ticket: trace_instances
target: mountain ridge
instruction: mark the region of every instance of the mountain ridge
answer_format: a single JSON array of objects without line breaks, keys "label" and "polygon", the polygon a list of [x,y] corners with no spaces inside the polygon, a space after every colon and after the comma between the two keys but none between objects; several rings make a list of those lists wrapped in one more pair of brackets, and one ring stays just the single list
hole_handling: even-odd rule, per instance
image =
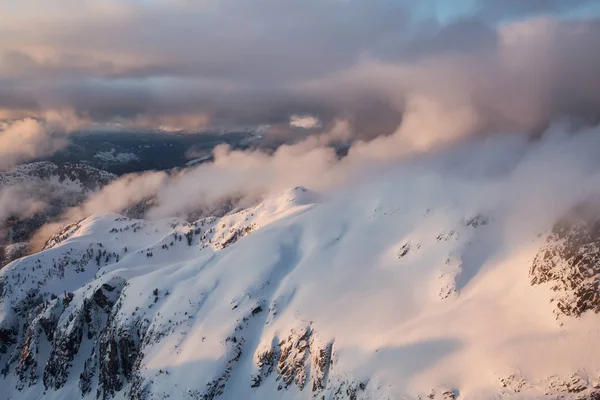
[{"label": "mountain ridge", "polygon": [[117,214],[94,215],[58,233],[40,253],[13,262],[0,272],[1,304],[0,338],[1,392],[12,398],[164,399],[168,398],[211,399],[436,399],[539,398],[596,399],[599,395],[600,364],[584,350],[600,344],[596,313],[583,311],[578,317],[563,313],[559,324],[551,297],[553,280],[535,283],[535,259],[555,242],[551,225],[531,228],[528,241],[503,236],[505,217],[498,211],[479,211],[432,196],[428,203],[390,195],[396,192],[397,182],[386,177],[326,199],[299,186],[254,207],[218,217],[207,217],[191,223],[175,218],[156,221],[133,220]]}]

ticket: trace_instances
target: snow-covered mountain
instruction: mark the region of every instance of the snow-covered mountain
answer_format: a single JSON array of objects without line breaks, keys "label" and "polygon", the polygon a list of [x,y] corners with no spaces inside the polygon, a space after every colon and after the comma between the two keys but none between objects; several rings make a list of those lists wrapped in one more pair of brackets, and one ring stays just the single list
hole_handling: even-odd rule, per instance
[{"label": "snow-covered mountain", "polygon": [[56,164],[49,162],[33,162],[19,165],[7,171],[0,173],[0,188],[11,185],[24,184],[36,184],[51,185],[66,190],[70,190],[78,192],[86,192],[95,191],[116,177],[114,174],[101,170],[95,168],[85,164],[72,164],[68,163],[60,164]]},{"label": "snow-covered mountain", "polygon": [[0,173],[0,212],[0,237],[0,267],[19,256],[23,255],[27,250],[27,242],[36,230],[53,218],[58,216],[68,208],[79,204],[89,195],[115,179],[116,175],[92,167],[84,164],[56,164],[48,162],[36,162],[17,166],[10,170]]},{"label": "snow-covered mountain", "polygon": [[600,399],[599,280],[600,232],[594,219],[572,210],[563,220],[536,219],[529,215],[528,223],[491,196],[474,196],[487,190],[478,184],[456,190],[456,182],[426,174],[413,181],[395,172],[323,197],[300,186],[243,211],[190,223],[176,219],[155,221],[135,220],[115,214],[94,215],[57,233],[40,253],[17,260],[0,271],[0,399],[8,399],[296,399]]}]

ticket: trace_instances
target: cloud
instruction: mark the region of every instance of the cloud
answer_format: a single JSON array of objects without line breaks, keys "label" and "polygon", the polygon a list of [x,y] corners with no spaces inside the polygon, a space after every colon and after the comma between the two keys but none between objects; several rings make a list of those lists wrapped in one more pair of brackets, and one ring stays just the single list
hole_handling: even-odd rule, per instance
[{"label": "cloud", "polygon": [[19,218],[28,218],[46,210],[49,206],[47,202],[43,200],[41,195],[27,185],[23,184],[21,185],[13,185],[0,188],[0,244],[2,244],[7,237],[9,233],[6,229],[6,221],[10,218],[14,217]]},{"label": "cloud", "polygon": [[[599,119],[600,99],[595,72],[600,66],[600,22],[591,14],[576,20],[560,18],[566,2],[506,2],[476,1],[456,18],[443,22],[417,15],[412,3],[393,0],[359,1],[292,0],[284,6],[273,0],[259,0],[250,4],[237,0],[213,2],[159,1],[139,3],[106,1],[74,3],[70,0],[61,0],[50,7],[47,3],[31,0],[0,17],[0,109],[3,115],[39,115],[54,109],[67,109],[80,118],[97,124],[116,123],[126,128],[152,128],[168,130],[202,130],[212,127],[269,126],[269,132],[295,137],[307,134],[289,121],[296,116],[317,116],[325,131],[341,119],[350,125],[354,138],[368,139],[404,131],[403,141],[412,140],[422,147],[423,138],[409,134],[415,124],[429,130],[418,115],[432,122],[435,131],[456,121],[455,113],[461,114],[461,125],[435,135],[445,141],[472,131],[511,131],[542,132],[555,118],[570,117],[592,125]],[[68,8],[71,19],[60,12]],[[577,0],[577,7],[591,3]]]},{"label": "cloud", "polygon": [[307,129],[318,128],[322,126],[319,120],[313,116],[307,115],[292,115],[290,118],[290,126],[300,128]]},{"label": "cloud", "polygon": [[[125,175],[103,187],[99,192],[94,194],[78,208],[70,211],[76,220],[94,213],[109,211],[114,212],[118,212],[145,199],[150,196],[152,196],[167,177],[167,173],[161,171],[159,172],[147,172],[139,174],[131,174]],[[73,215],[76,213],[80,215]]]},{"label": "cloud", "polygon": [[308,185],[314,187],[322,187],[332,185],[340,178],[337,174],[337,157],[333,149],[326,147],[319,147],[304,142],[291,146],[280,146],[274,153],[269,154],[259,150],[235,151],[225,144],[214,149],[214,162],[201,165],[190,170],[186,170],[174,177],[161,187],[157,194],[157,205],[147,214],[151,218],[159,218],[176,215],[183,216],[200,208],[204,205],[210,205],[225,198],[238,197],[253,199],[269,195],[294,185]]},{"label": "cloud", "polygon": [[[183,215],[201,204],[229,195],[270,193],[288,186],[302,184],[316,188],[339,187],[352,178],[414,155],[436,152],[476,138],[513,134],[526,141],[538,137],[557,121],[566,120],[577,130],[600,123],[600,20],[592,13],[567,16],[565,1],[502,2],[477,0],[450,19],[436,18],[434,12],[418,13],[413,2],[392,0],[356,1],[291,0],[284,4],[275,0],[240,1],[232,0],[192,2],[184,0],[142,2],[61,0],[52,3],[26,0],[0,17],[0,116],[21,119],[5,125],[6,140],[10,163],[50,153],[62,145],[45,116],[65,111],[76,120],[95,125],[116,124],[126,129],[201,130],[217,127],[267,127],[266,139],[285,140],[287,144],[270,151],[236,151],[224,146],[215,149],[214,162],[166,177],[139,177],[141,194],[157,196],[157,206],[149,216]],[[137,177],[130,177],[104,201],[91,199],[68,218],[78,218],[96,210],[115,210],[136,200]],[[13,140],[15,124],[27,124],[32,140]],[[348,155],[341,160],[331,144],[347,146]],[[591,1],[576,0],[576,7],[588,7]]]},{"label": "cloud", "polygon": [[[176,216],[185,217],[200,210],[213,208],[223,201],[234,199],[243,207],[263,198],[277,195],[287,188],[302,185],[327,195],[356,184],[363,184],[383,178],[402,186],[408,197],[418,193],[429,196],[468,199],[464,206],[476,212],[505,212],[509,217],[508,223],[535,230],[546,224],[551,224],[575,205],[587,200],[600,198],[600,135],[600,127],[582,129],[564,123],[553,125],[538,138],[530,140],[522,135],[496,135],[486,138],[476,137],[448,146],[400,157],[376,157],[376,152],[386,153],[389,149],[376,143],[360,143],[353,146],[367,146],[367,151],[358,151],[353,147],[347,157],[339,158],[333,149],[324,145],[317,137],[310,137],[293,145],[285,145],[270,153],[258,150],[233,150],[226,145],[217,147],[214,152],[214,161],[170,175],[160,172],[132,174],[114,182],[90,198],[82,206],[69,210],[59,224],[48,225],[38,236],[46,238],[62,224],[77,221],[97,212],[119,211],[149,197],[156,199],[145,216],[152,219]],[[429,199],[422,199],[423,204],[428,204]],[[520,220],[529,221],[521,225]]]},{"label": "cloud", "polygon": [[48,205],[43,200],[36,198],[26,186],[20,185],[15,185],[0,189],[0,221],[4,221],[11,216],[16,216],[29,217],[44,210]]},{"label": "cloud", "polygon": [[63,226],[77,222],[95,213],[116,212],[122,212],[127,208],[137,204],[144,200],[156,195],[158,189],[168,177],[167,172],[157,171],[159,172],[152,171],[136,174],[130,174],[124,175],[105,186],[99,191],[92,194],[79,205],[69,209],[56,221],[45,225],[37,231],[32,239],[33,249],[40,249],[47,240]]},{"label": "cloud", "polygon": [[[582,130],[563,122],[552,126],[533,142],[522,135],[497,135],[484,139],[476,137],[446,147],[428,148],[418,151],[412,149],[402,156],[396,150],[391,157],[389,146],[378,140],[353,144],[346,157],[341,158],[327,144],[338,132],[309,137],[293,145],[283,145],[271,153],[260,150],[233,150],[226,145],[215,148],[213,162],[182,171],[166,180],[158,187],[155,206],[146,214],[150,219],[174,216],[185,216],[203,207],[210,208],[220,201],[231,198],[241,199],[241,203],[275,195],[290,187],[302,185],[324,193],[330,192],[361,181],[373,179],[386,171],[396,168],[404,175],[412,171],[421,177],[419,167],[433,168],[438,175],[454,170],[463,179],[480,174],[480,179],[494,181],[499,175],[504,179],[516,169],[524,176],[531,174],[514,193],[522,193],[524,197],[518,201],[526,202],[527,187],[538,187],[541,182],[559,182],[565,188],[571,183],[579,188],[568,193],[568,200],[581,198],[579,191],[593,184],[574,177],[571,173],[600,177],[594,168],[600,167],[597,161],[600,127]],[[538,189],[540,193],[550,194],[551,186]],[[528,197],[541,201],[540,194]],[[338,130],[346,127],[342,123]]]},{"label": "cloud", "polygon": [[30,118],[20,120],[12,121],[4,124],[0,124],[0,171],[7,169],[19,163],[40,157],[50,155],[66,146],[67,142],[60,132],[51,130],[53,129],[46,123]]}]

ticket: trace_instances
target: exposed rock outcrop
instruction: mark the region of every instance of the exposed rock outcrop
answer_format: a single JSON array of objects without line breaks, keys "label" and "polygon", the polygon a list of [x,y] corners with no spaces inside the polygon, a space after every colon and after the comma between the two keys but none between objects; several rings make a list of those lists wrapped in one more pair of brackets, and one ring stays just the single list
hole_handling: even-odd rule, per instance
[{"label": "exposed rock outcrop", "polygon": [[587,311],[600,312],[600,220],[591,216],[586,210],[576,209],[568,216],[556,223],[548,237],[546,243],[539,251],[530,269],[531,285],[549,283],[554,294],[552,300],[556,306],[556,316],[562,315],[577,317]]}]

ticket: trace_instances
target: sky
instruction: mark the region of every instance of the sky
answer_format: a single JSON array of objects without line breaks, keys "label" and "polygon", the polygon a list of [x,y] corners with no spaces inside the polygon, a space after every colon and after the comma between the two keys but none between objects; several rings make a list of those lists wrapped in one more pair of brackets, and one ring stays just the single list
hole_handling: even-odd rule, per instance
[{"label": "sky", "polygon": [[[324,136],[337,129],[336,140],[370,140],[391,135],[401,136],[403,146],[422,146],[467,135],[514,131],[538,134],[556,120],[568,119],[584,125],[597,123],[600,116],[600,81],[595,77],[600,65],[600,6],[594,0],[427,0],[419,1],[397,0],[54,0],[3,0],[0,15],[0,142],[6,159],[23,160],[36,154],[32,147],[46,154],[60,148],[60,135],[94,126],[191,131],[267,127],[267,133],[293,139],[314,135]],[[28,127],[37,123],[35,137],[58,145],[37,144],[23,152],[13,139],[15,123]]]}]

